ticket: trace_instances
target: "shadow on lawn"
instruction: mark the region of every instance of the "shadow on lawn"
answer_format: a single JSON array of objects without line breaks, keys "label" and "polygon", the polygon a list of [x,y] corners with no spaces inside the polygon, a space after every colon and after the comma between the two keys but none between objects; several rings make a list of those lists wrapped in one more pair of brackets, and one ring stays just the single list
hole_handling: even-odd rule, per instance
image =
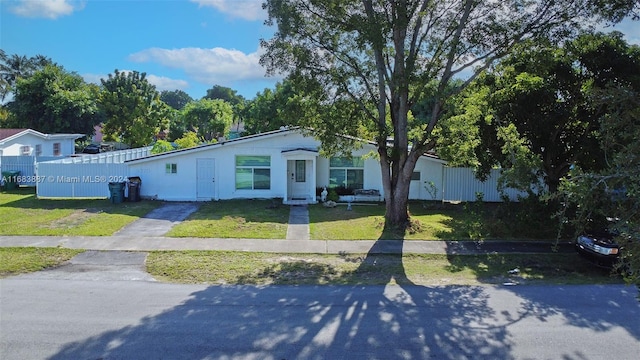
[{"label": "shadow on lawn", "polygon": [[[382,284],[396,283],[400,286],[322,286],[314,285],[292,286],[213,286],[191,293],[187,299],[162,313],[140,319],[138,324],[108,331],[62,347],[52,359],[105,359],[134,357],[184,359],[232,359],[236,358],[275,359],[459,359],[464,358],[513,359],[531,355],[516,351],[517,343],[510,329],[524,322],[543,327],[545,322],[561,318],[567,325],[604,333],[620,326],[634,338],[640,340],[640,326],[629,326],[628,318],[640,318],[640,310],[632,293],[620,295],[620,288],[616,287],[610,297],[598,298],[582,287],[555,287],[551,288],[519,287],[500,288],[477,286],[428,287],[415,285],[407,278],[401,256],[392,257],[380,255],[377,242],[361,262],[359,269],[369,271],[382,261],[395,261],[394,271],[377,274]],[[612,309],[599,308],[582,311],[572,309],[577,296],[579,301],[616,304]],[[286,276],[288,272],[316,266],[312,264],[296,263],[295,269],[285,266],[271,276]],[[309,283],[318,285],[331,267],[306,269],[318,276]],[[578,344],[573,351],[553,356],[569,359],[584,357]]]}]

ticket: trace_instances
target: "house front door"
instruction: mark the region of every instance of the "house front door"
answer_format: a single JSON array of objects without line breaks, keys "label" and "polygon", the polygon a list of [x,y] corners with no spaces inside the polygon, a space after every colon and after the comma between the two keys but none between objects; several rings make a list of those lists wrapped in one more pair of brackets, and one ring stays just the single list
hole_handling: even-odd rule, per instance
[{"label": "house front door", "polygon": [[311,183],[309,177],[310,177],[309,170],[310,170],[306,160],[288,160],[288,190],[289,198],[293,200],[308,200],[310,196],[310,190],[309,188]]},{"label": "house front door", "polygon": [[196,159],[197,163],[196,176],[196,183],[197,199],[201,201],[211,200],[216,198],[215,193],[215,160],[202,158],[203,159]]}]

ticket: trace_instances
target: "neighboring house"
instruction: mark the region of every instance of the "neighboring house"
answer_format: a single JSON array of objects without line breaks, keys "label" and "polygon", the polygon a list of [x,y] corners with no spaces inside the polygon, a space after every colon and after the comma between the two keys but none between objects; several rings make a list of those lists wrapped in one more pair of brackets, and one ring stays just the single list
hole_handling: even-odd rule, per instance
[{"label": "neighboring house", "polygon": [[84,136],[81,134],[46,134],[30,129],[0,129],[0,156],[63,156],[73,155],[75,152],[75,140]]},{"label": "neighboring house", "polygon": [[[351,158],[342,157],[326,158],[319,154],[320,142],[314,138],[305,136],[295,129],[284,129],[266,133],[233,139],[213,144],[168,152],[128,161],[129,175],[140,177],[142,181],[140,189],[142,197],[173,201],[201,201],[240,198],[283,198],[285,205],[299,202],[316,203],[316,189],[323,187],[347,186],[356,189],[367,189],[376,190],[383,196],[380,165],[375,156],[376,150],[374,143],[363,141],[362,149],[354,151]],[[410,190],[410,199],[432,199],[424,185],[430,184],[437,189],[442,189],[444,161],[432,156],[422,156],[417,163]],[[441,193],[437,198],[442,199]]]}]

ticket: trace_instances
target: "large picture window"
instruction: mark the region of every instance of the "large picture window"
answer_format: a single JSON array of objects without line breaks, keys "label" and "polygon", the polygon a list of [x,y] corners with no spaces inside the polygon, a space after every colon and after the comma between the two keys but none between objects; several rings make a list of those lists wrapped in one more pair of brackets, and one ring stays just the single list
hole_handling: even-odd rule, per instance
[{"label": "large picture window", "polygon": [[349,158],[345,157],[332,157],[330,160],[330,177],[329,188],[342,187],[353,189],[364,189],[364,160],[360,157],[353,157]]},{"label": "large picture window", "polygon": [[242,190],[270,189],[270,156],[236,156],[236,190]]}]

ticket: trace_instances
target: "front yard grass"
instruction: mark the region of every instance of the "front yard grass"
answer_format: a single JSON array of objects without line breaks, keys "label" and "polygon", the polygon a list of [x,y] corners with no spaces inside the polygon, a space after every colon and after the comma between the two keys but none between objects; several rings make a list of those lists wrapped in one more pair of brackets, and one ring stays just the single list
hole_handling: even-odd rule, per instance
[{"label": "front yard grass", "polygon": [[37,199],[32,188],[21,188],[17,190],[0,194],[0,235],[33,235],[56,236],[108,236],[159,206],[161,202],[147,201],[113,204],[107,199],[69,199],[59,200]]},{"label": "front yard grass", "polygon": [[[321,255],[315,254],[282,254],[208,251],[151,252],[147,259],[147,271],[156,279],[169,282],[201,284],[220,284],[265,285],[276,284],[299,285],[382,285],[387,284],[448,285],[507,284],[596,284],[621,283],[621,279],[604,270],[591,266],[575,254],[530,254],[526,255],[512,254],[482,255],[421,255],[417,254],[395,255],[378,255],[367,258],[366,254]],[[510,274],[516,269],[518,273]]]},{"label": "front yard grass", "polygon": [[411,240],[480,240],[497,239],[508,240],[555,239],[554,226],[541,225],[538,219],[529,223],[518,219],[518,214],[527,213],[516,204],[486,204],[478,203],[446,204],[415,201],[410,203],[409,208],[412,224],[404,234],[383,231],[385,209],[384,204],[352,204],[351,210],[347,210],[346,204],[340,204],[333,208],[327,208],[319,204],[309,206],[311,239],[326,240],[400,239]]},{"label": "front yard grass", "polygon": [[47,268],[56,266],[70,259],[76,255],[83,252],[82,250],[55,248],[0,248],[0,278],[25,273],[39,271]]},{"label": "front yard grass", "polygon": [[198,211],[189,216],[186,220],[172,228],[166,235],[172,237],[200,237],[233,238],[278,239],[286,239],[289,215],[289,206],[282,205],[282,200],[259,200],[243,199],[241,200],[230,200],[210,202],[202,205]]}]

